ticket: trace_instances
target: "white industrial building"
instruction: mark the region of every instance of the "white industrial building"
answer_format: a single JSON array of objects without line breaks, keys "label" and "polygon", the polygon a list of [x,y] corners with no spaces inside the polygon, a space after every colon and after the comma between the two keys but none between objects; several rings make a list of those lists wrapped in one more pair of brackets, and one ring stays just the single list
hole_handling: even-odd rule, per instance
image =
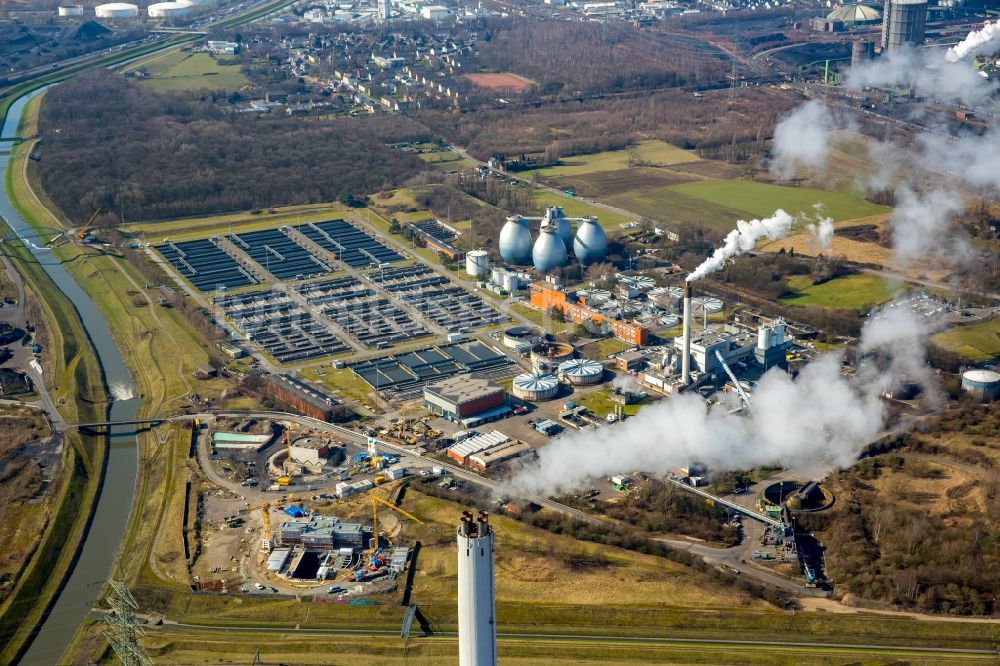
[{"label": "white industrial building", "polygon": [[62,17],[81,16],[84,14],[84,9],[82,5],[67,5],[58,7],[58,16]]},{"label": "white industrial building", "polygon": [[421,8],[420,13],[421,17],[425,19],[437,21],[442,20],[446,20],[451,14],[450,10],[446,7],[441,5],[429,5]]}]

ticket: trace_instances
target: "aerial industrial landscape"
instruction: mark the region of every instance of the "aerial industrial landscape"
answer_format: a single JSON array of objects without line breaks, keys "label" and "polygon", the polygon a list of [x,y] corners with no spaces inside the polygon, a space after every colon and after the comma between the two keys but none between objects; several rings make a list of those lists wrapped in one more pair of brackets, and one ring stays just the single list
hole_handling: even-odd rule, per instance
[{"label": "aerial industrial landscape", "polygon": [[1000,44],[1000,6],[991,0],[573,2],[566,0],[356,0],[7,1],[0,5],[0,425],[0,664],[607,664],[996,664],[1000,657]]}]

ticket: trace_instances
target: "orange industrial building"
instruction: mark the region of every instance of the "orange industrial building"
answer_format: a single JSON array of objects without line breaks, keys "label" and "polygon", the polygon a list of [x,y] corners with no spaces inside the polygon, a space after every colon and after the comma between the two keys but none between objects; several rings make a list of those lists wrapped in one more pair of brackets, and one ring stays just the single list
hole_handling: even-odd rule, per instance
[{"label": "orange industrial building", "polygon": [[646,328],[638,324],[609,318],[592,308],[577,301],[575,295],[555,285],[545,282],[537,282],[530,285],[530,303],[533,307],[546,311],[553,308],[561,312],[567,319],[577,323],[582,323],[589,320],[598,325],[607,324],[615,337],[627,342],[638,345],[647,344],[649,332]]}]

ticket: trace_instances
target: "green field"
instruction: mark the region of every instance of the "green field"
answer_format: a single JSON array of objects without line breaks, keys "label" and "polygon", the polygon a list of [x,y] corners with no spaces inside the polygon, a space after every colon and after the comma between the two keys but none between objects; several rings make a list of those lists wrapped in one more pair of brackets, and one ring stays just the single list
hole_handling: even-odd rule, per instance
[{"label": "green field", "polygon": [[642,163],[659,166],[666,166],[700,160],[697,155],[661,141],[644,141],[631,148],[570,157],[561,159],[559,165],[536,170],[540,176],[567,176],[629,168],[629,154],[635,152]]},{"label": "green field", "polygon": [[964,358],[975,361],[988,361],[1000,357],[1000,317],[995,317],[987,321],[974,325],[954,327],[933,336],[932,340],[937,344],[960,355]]},{"label": "green field", "polygon": [[224,90],[228,92],[236,91],[250,82],[242,73],[239,66],[223,64],[208,53],[189,53],[177,51],[161,57],[148,60],[141,66],[150,74],[149,78],[142,79],[142,83],[159,92],[178,90],[197,90],[201,89]]},{"label": "green field", "polygon": [[568,217],[578,217],[593,216],[597,217],[604,228],[609,228],[619,226],[633,220],[624,215],[598,207],[574,198],[543,190],[535,190],[534,195],[535,206],[541,211],[550,206],[558,206],[563,208]]},{"label": "green field", "polygon": [[836,221],[853,219],[888,212],[887,208],[869,202],[860,197],[844,192],[832,192],[808,188],[787,187],[738,179],[734,180],[710,180],[696,181],[669,186],[671,190],[717,205],[746,212],[758,217],[771,216],[778,207],[793,215],[800,213],[813,214],[813,204],[822,203],[824,215],[830,216]]},{"label": "green field", "polygon": [[868,308],[888,301],[905,288],[904,284],[892,282],[871,275],[848,275],[814,286],[809,276],[793,276],[788,279],[789,287],[796,293],[779,299],[784,303],[802,306],[811,305],[830,308],[857,309]]},{"label": "green field", "polygon": [[748,217],[747,212],[709,203],[701,199],[676,191],[672,185],[648,189],[628,191],[603,198],[606,203],[622,208],[651,219],[662,221],[669,224],[693,225],[727,231],[733,228],[737,219]]},{"label": "green field", "polygon": [[[585,407],[600,418],[613,413],[618,403],[613,401],[609,392],[605,390],[599,390],[577,398],[575,395],[573,401],[579,405]],[[638,413],[644,403],[648,401],[648,398],[641,403],[636,403],[624,406],[623,411],[626,416],[633,416]]]}]

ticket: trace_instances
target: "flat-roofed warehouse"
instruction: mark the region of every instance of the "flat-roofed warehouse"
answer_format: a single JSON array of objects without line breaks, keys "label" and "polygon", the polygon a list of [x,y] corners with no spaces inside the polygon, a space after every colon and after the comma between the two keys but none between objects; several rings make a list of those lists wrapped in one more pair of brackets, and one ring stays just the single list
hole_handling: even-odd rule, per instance
[{"label": "flat-roofed warehouse", "polygon": [[505,406],[507,399],[504,389],[486,378],[471,374],[462,374],[424,386],[423,393],[425,406],[436,414],[453,421],[458,421],[487,411]]}]

